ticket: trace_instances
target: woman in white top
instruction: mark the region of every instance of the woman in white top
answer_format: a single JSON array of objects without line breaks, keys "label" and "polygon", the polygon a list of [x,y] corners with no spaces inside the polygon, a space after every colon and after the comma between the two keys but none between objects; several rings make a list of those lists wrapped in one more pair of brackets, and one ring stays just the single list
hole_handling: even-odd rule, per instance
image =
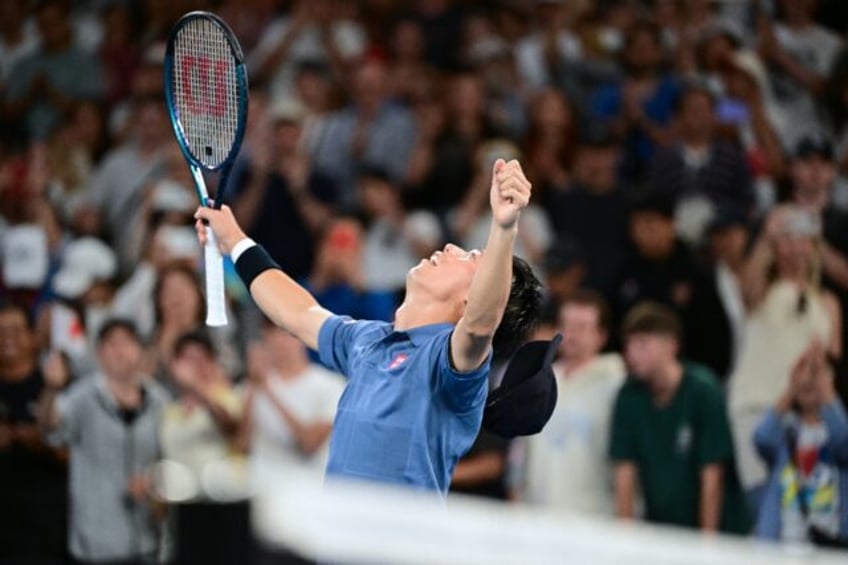
[{"label": "woman in white top", "polygon": [[841,312],[836,296],[820,287],[820,263],[821,225],[816,217],[794,206],[780,206],[769,215],[762,234],[755,243],[742,275],[743,294],[748,312],[739,362],[729,382],[730,413],[743,486],[753,493],[765,483],[767,471],[756,455],[752,438],[754,430],[768,407],[774,404],[788,383],[793,363],[816,339],[827,345],[828,354],[838,359],[841,355]]}]

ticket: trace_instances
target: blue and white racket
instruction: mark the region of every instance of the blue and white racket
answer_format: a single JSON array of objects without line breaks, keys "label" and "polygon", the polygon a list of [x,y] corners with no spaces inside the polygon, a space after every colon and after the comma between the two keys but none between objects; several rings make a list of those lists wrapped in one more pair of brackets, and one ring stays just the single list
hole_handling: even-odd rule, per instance
[{"label": "blue and white racket", "polygon": [[[169,37],[164,64],[166,100],[173,129],[183,154],[190,168],[201,204],[205,206],[220,207],[231,169],[242,142],[248,112],[248,79],[242,50],[234,34],[224,21],[209,12],[196,11],[184,15],[175,25]],[[221,326],[227,324],[224,285],[223,260],[212,232],[208,230],[208,240],[204,250],[207,309],[206,325]],[[203,175],[203,170],[211,172],[220,171],[218,189],[214,197],[210,198]]]}]

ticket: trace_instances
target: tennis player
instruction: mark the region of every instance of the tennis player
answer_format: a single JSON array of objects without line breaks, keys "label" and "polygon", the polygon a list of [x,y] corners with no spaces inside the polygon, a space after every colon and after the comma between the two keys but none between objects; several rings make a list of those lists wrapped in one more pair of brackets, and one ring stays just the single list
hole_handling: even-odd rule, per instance
[{"label": "tennis player", "polygon": [[205,244],[208,224],[216,236],[222,252],[230,255],[259,308],[274,322],[317,351],[323,363],[349,378],[340,402],[330,442],[327,477],[343,477],[403,485],[446,495],[456,461],[471,447],[479,431],[488,392],[488,378],[496,329],[506,348],[517,348],[516,339],[527,334],[539,315],[540,285],[525,262],[512,256],[520,214],[530,201],[531,187],[518,162],[499,159],[494,163],[490,194],[492,221],[485,251],[467,251],[450,244],[412,268],[407,275],[405,300],[396,312],[395,323],[356,320],[335,315],[320,306],[310,294],[282,271],[261,247],[245,236],[226,205],[220,211],[202,207],[196,212],[198,237]]}]

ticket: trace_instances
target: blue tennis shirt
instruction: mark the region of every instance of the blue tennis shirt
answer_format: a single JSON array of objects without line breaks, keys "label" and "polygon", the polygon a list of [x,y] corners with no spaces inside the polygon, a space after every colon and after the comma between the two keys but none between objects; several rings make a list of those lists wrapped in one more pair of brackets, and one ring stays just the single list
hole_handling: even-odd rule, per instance
[{"label": "blue tennis shirt", "polygon": [[454,468],[459,458],[470,449],[479,431],[488,390],[488,377],[491,355],[481,367],[469,373],[459,373],[452,368],[449,356],[449,342],[454,325],[436,324],[396,332],[390,323],[373,321],[357,321],[345,316],[332,316],[324,322],[319,332],[318,350],[321,361],[330,368],[347,376],[348,382],[340,400],[331,438],[327,474],[409,486],[447,494]]}]

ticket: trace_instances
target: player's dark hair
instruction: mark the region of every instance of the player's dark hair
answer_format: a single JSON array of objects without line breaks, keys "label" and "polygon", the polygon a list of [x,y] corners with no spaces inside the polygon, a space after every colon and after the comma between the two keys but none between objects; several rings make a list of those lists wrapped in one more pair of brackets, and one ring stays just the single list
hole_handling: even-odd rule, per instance
[{"label": "player's dark hair", "polygon": [[30,331],[34,330],[34,320],[29,310],[22,303],[4,298],[0,300],[0,314],[3,314],[11,312],[16,312],[22,315],[25,321],[27,327]]},{"label": "player's dark hair", "polygon": [[500,324],[497,329],[493,338],[493,348],[494,356],[501,359],[510,357],[520,345],[526,341],[537,325],[541,316],[543,300],[542,285],[527,262],[517,256],[513,256],[512,271],[512,281],[509,298]]},{"label": "player's dark hair", "polygon": [[174,346],[173,351],[174,357],[179,357],[188,346],[197,346],[204,350],[211,358],[217,358],[217,350],[211,337],[207,331],[201,329],[187,332],[181,335],[177,340]]},{"label": "player's dark hair", "polygon": [[682,338],[682,327],[678,315],[668,306],[653,301],[643,301],[632,307],[626,315],[622,325],[622,335],[625,340],[635,334],[648,334],[670,336],[679,342]]}]

